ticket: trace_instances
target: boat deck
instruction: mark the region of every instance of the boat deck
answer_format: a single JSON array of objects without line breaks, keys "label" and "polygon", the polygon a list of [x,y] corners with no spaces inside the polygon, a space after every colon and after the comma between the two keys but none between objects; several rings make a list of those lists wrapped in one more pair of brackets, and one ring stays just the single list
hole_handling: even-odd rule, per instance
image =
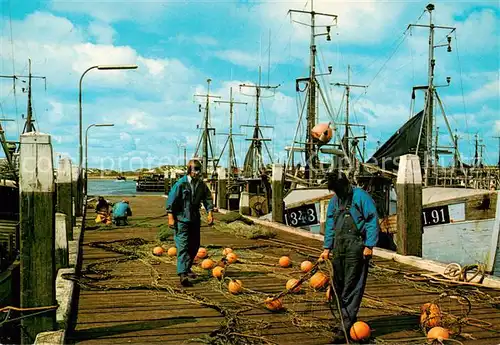
[{"label": "boat deck", "polygon": [[[305,283],[300,294],[284,296],[283,303],[287,310],[278,313],[266,310],[262,302],[266,296],[282,292],[288,278],[299,278],[303,275],[298,268],[302,260],[318,258],[321,242],[296,235],[277,231],[273,239],[251,239],[239,236],[236,227],[233,233],[221,230],[220,214],[216,214],[215,227],[202,226],[202,244],[215,259],[224,247],[231,247],[239,256],[240,261],[227,267],[226,277],[242,280],[244,288],[243,294],[233,295],[227,292],[227,281],[220,282],[198,267],[194,270],[200,274],[193,287],[182,288],[175,273],[175,259],[166,256],[136,255],[130,249],[150,251],[155,246],[158,230],[164,228],[164,198],[160,196],[129,197],[134,217],[130,217],[130,225],[122,228],[94,226],[93,213],[88,214],[84,233],[82,274],[75,327],[69,338],[70,343],[87,344],[142,344],[151,343],[174,344],[208,343],[215,344],[328,344],[331,338],[330,327],[337,325],[323,291],[314,291]],[[473,308],[465,320],[464,307],[457,299],[438,297],[444,292],[455,295],[460,292],[451,287],[420,282],[411,273],[423,273],[420,269],[374,257],[358,319],[366,321],[372,329],[372,341],[379,343],[420,344],[425,343],[423,331],[419,327],[419,307],[425,303],[437,300],[443,310],[460,318],[462,324],[461,335],[452,337],[463,344],[491,345],[500,344],[500,293],[492,289],[471,287],[460,291],[468,295]],[[292,268],[278,268],[277,261],[283,255],[289,255],[294,263]],[[170,239],[164,243],[168,248],[174,242]]]}]

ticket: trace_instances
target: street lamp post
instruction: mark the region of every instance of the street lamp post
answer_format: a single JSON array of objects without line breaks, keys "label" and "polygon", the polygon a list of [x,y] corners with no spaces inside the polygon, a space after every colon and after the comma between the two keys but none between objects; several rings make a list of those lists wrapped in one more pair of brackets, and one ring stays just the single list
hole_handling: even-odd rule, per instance
[{"label": "street lamp post", "polygon": [[82,131],[82,84],[83,78],[87,72],[93,69],[104,70],[119,70],[136,69],[139,67],[136,65],[97,65],[90,67],[84,71],[80,78],[79,85],[79,175],[78,179],[79,185],[78,185],[76,202],[78,207],[77,208],[77,215],[79,215],[81,211],[80,208],[80,200],[82,200],[81,179],[82,164],[83,160]]},{"label": "street lamp post", "polygon": [[88,132],[91,127],[110,127],[115,125],[113,124],[92,124],[87,127],[86,131],[85,140],[85,194],[87,194],[88,174]]}]

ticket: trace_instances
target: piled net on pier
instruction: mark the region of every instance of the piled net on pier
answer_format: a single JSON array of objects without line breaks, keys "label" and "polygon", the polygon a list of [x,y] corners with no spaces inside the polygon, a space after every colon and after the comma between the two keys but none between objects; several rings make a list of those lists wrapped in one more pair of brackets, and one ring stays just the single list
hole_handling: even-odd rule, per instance
[{"label": "piled net on pier", "polygon": [[[172,231],[165,225],[160,226],[159,232],[161,240],[147,241],[142,238],[136,238],[106,242],[93,242],[88,245],[124,255],[119,258],[92,263],[83,268],[80,277],[74,278],[83,289],[98,290],[150,290],[167,292],[171,297],[216,310],[224,317],[224,322],[210,334],[196,340],[209,344],[274,344],[269,330],[272,326],[269,321],[251,318],[245,313],[254,309],[266,310],[270,313],[279,313],[285,317],[280,319],[313,336],[331,336],[332,332],[341,328],[335,293],[331,291],[329,300],[326,295],[327,285],[319,289],[309,287],[309,279],[314,273],[321,271],[328,276],[331,284],[332,270],[330,261],[316,263],[312,271],[305,273],[300,270],[300,263],[307,260],[315,264],[322,249],[277,239],[274,230],[252,224],[236,214],[229,213],[212,227],[216,231],[257,241],[249,245],[231,246],[238,260],[230,264],[225,262],[225,273],[221,279],[213,278],[211,269],[206,270],[201,267],[201,258],[192,269],[198,276],[194,282],[205,292],[217,292],[225,297],[225,303],[209,298],[210,294],[191,292],[189,288],[182,288],[173,277],[168,282],[165,276],[175,276],[175,271],[170,267],[167,272],[166,265],[176,265],[176,257],[167,255],[167,249],[175,246]],[[484,329],[492,329],[491,324],[468,316],[474,304],[494,305],[498,308],[500,301],[474,287],[432,283],[429,278],[372,263],[370,270],[370,276],[385,283],[398,283],[403,288],[412,288],[434,295],[433,299],[425,302],[438,304],[441,311],[441,325],[449,329],[455,339],[473,339],[473,335],[461,332],[464,325],[472,325]],[[395,315],[415,316],[415,329],[421,328],[424,336],[429,328],[417,322],[421,314],[421,305],[405,305],[393,300],[365,293],[361,308],[380,309]],[[113,272],[118,266],[132,260],[139,262],[149,269],[152,278],[148,283],[106,284],[113,279]],[[207,257],[220,264],[224,261],[223,246],[203,243],[203,247],[207,249]],[[247,288],[252,277],[265,277],[274,282],[274,288],[267,286],[264,291]],[[284,308],[275,312],[268,309],[265,300],[279,298]],[[241,280],[243,289],[235,295],[228,290],[228,283],[236,279]],[[284,287],[289,279],[299,279],[300,291],[292,292]],[[280,256],[294,257],[293,265],[287,268],[279,267]],[[152,254],[155,247],[165,248],[165,253],[159,256]],[[283,291],[276,291],[275,281],[283,281]],[[422,343],[422,338],[416,338],[415,344]],[[388,342],[381,339],[374,339],[378,343]],[[142,222],[147,228],[152,224]]]}]

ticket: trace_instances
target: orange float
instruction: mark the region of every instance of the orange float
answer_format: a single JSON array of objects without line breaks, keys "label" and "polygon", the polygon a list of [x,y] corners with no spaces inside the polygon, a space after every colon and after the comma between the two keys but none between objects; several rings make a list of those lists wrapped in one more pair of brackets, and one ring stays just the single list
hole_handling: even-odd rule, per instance
[{"label": "orange float", "polygon": [[217,266],[212,271],[213,278],[214,277],[220,279],[223,277],[225,270],[224,272],[224,268]]},{"label": "orange float", "polygon": [[282,300],[280,299],[273,299],[269,297],[269,298],[266,299],[264,303],[265,303],[265,307],[269,310],[274,311],[278,311],[282,309],[283,309]]},{"label": "orange float", "polygon": [[228,285],[228,290],[233,294],[237,294],[240,292],[241,292],[243,285],[241,281],[239,280],[231,280]]},{"label": "orange float", "polygon": [[238,259],[236,254],[232,252],[228,254],[227,254],[226,258],[228,263],[231,264],[236,262],[237,260]]},{"label": "orange float", "polygon": [[364,340],[369,338],[371,334],[371,330],[369,326],[369,325],[362,321],[357,321],[351,326],[350,331],[350,336],[353,340],[357,341]]},{"label": "orange float", "polygon": [[292,263],[289,257],[287,256],[282,256],[279,260],[279,265],[282,267],[287,268],[285,267],[290,267]]},{"label": "orange float", "polygon": [[161,247],[155,247],[153,250],[153,254],[157,256],[161,256],[164,252],[164,249]]},{"label": "orange float", "polygon": [[301,288],[301,285],[299,284],[300,285],[296,284],[300,281],[297,279],[289,279],[286,284],[286,289],[289,290],[294,293],[299,292]]},{"label": "orange float", "polygon": [[329,281],[328,276],[327,276],[322,272],[316,272],[310,279],[310,286],[314,289],[320,289],[325,286],[328,282]]},{"label": "orange float", "polygon": [[435,340],[436,339],[440,341],[441,341],[444,339],[449,339],[449,332],[447,329],[440,327],[432,327],[427,334],[427,339],[431,340]]},{"label": "orange float", "polygon": [[441,311],[438,305],[433,303],[426,303],[421,307],[421,311],[420,322],[421,326],[430,328],[435,327],[440,325],[441,321]]},{"label": "orange float", "polygon": [[215,263],[213,260],[209,259],[204,259],[201,264],[201,267],[204,269],[212,269],[214,267]]},{"label": "orange float", "polygon": [[308,261],[303,261],[301,264],[300,269],[301,267],[301,271],[306,273],[310,271],[313,267],[313,266],[312,262]]},{"label": "orange float", "polygon": [[177,255],[177,251],[176,247],[170,247],[167,252],[168,255],[171,256],[175,256]]},{"label": "orange float", "polygon": [[196,256],[201,259],[203,259],[207,257],[207,253],[208,254],[206,249],[202,247],[198,249],[198,251]]},{"label": "orange float", "polygon": [[227,256],[228,254],[233,252],[234,251],[230,248],[227,248],[223,249],[222,255]]},{"label": "orange float", "polygon": [[327,144],[331,139],[333,135],[332,127],[331,129],[330,127],[330,123],[321,123],[314,126],[311,131],[311,135],[313,139],[317,142],[321,144]]}]

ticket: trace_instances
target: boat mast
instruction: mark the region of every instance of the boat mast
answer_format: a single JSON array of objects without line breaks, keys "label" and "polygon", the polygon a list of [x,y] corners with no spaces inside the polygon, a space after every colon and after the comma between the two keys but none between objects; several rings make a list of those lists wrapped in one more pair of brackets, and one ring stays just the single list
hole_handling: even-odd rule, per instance
[{"label": "boat mast", "polygon": [[[434,134],[433,127],[435,119],[434,118],[434,99],[435,95],[439,99],[436,89],[438,86],[434,86],[434,70],[435,64],[434,53],[434,49],[438,47],[448,47],[447,51],[451,53],[451,37],[449,36],[456,28],[452,27],[435,25],[433,22],[432,12],[435,8],[434,4],[430,3],[426,6],[426,9],[429,14],[429,25],[417,24],[408,24],[408,30],[412,27],[422,27],[429,28],[428,49],[428,82],[425,88],[425,103],[423,125],[426,131],[426,149],[424,155],[424,185],[429,186],[429,181],[431,166],[433,165],[432,158],[434,156],[435,164],[437,168],[438,145],[433,143]],[[434,35],[436,29],[440,29],[451,30],[447,37],[448,44],[434,45]],[[453,133],[451,133],[451,129],[447,123],[451,138],[453,139]],[[447,79],[448,85],[442,85],[439,87],[449,86],[450,80],[448,76]],[[446,122],[447,122],[446,115],[442,112]],[[421,132],[420,134],[418,142],[420,144]],[[413,89],[419,89],[419,87]],[[417,153],[419,148],[417,147]]]},{"label": "boat mast", "polygon": [[268,138],[263,138],[261,128],[274,128],[271,126],[263,126],[259,124],[259,104],[262,97],[261,92],[262,89],[269,90],[275,90],[281,85],[279,84],[275,86],[265,85],[261,85],[261,69],[259,66],[259,78],[258,85],[240,84],[240,91],[242,87],[251,88],[255,88],[256,92],[255,94],[256,100],[256,108],[255,125],[241,125],[241,127],[254,127],[253,137],[245,140],[253,141],[252,142],[246,155],[244,165],[244,177],[258,177],[260,174],[259,169],[263,167],[262,148],[262,144],[263,142],[271,162],[272,164],[272,158],[268,148],[265,142],[272,140]]},{"label": "boat mast", "polygon": [[[32,79],[43,79],[45,83],[45,90],[46,88],[46,76],[33,76],[31,69],[31,59],[29,59],[29,71],[28,75],[0,75],[0,79],[1,78],[13,79],[13,87],[15,92],[16,85],[16,81],[20,78],[28,78],[28,89],[27,116],[26,121],[24,125],[23,133],[34,131],[35,129],[33,125],[32,112],[32,94],[31,89],[32,83]],[[9,144],[16,144],[7,141],[5,136],[5,132],[0,123],[0,142],[3,149],[9,166],[16,180],[17,176],[15,167],[13,153],[20,148],[18,147],[12,150]],[[0,119],[0,121],[11,121],[6,119]],[[25,90],[23,87],[23,93]]]},{"label": "boat mast", "polygon": [[219,162],[224,152],[226,145],[229,145],[228,150],[228,176],[231,180],[234,175],[233,173],[234,169],[237,165],[236,157],[234,151],[233,135],[242,135],[240,134],[233,134],[233,110],[234,104],[241,104],[247,105],[247,102],[240,102],[234,101],[232,87],[230,89],[230,96],[229,101],[214,101],[214,103],[229,104],[230,116],[229,128],[229,132],[228,137],[217,161]]},{"label": "boat mast", "polygon": [[[332,85],[345,87],[346,93],[346,118],[344,135],[343,142],[343,149],[346,155],[351,162],[353,161],[354,157],[351,157],[349,147],[349,142],[350,136],[349,131],[350,127],[349,118],[349,114],[350,88],[366,88],[369,86],[356,84],[351,84],[350,79],[350,65],[348,65],[347,83],[332,83]],[[360,138],[366,137],[365,133]],[[364,153],[363,154],[363,161],[364,159]],[[364,152],[364,148],[363,151]]]},{"label": "boat mast", "polygon": [[[295,10],[289,10],[288,13],[303,13],[311,15],[311,25],[298,22],[303,25],[310,26],[311,30],[310,37],[310,57],[309,76],[305,78],[300,78],[296,79],[296,89],[299,90],[298,84],[301,82],[306,82],[308,90],[307,99],[308,104],[306,122],[307,122],[306,131],[305,154],[305,179],[310,181],[314,178],[314,174],[319,166],[319,162],[312,135],[312,130],[316,123],[316,93],[317,89],[316,70],[316,50],[315,37],[326,35],[327,37],[327,41],[331,41],[330,32],[331,26],[326,26],[326,33],[316,33],[316,16],[332,17],[334,21],[334,25],[336,25],[337,15],[315,12],[314,9],[314,1],[311,0],[311,11]],[[329,68],[330,74],[331,72],[331,68]],[[293,149],[291,154],[293,155]]]},{"label": "boat mast", "polygon": [[[210,137],[210,131],[213,131],[215,134],[215,128],[209,128],[210,123],[209,120],[209,106],[210,98],[222,98],[219,96],[210,95],[210,84],[211,80],[209,77],[207,80],[207,95],[195,95],[195,97],[205,97],[206,99],[205,105],[204,122],[204,126],[200,141],[197,146],[195,153],[195,157],[199,157],[198,151],[199,149],[200,143],[202,143],[202,150],[203,154],[202,159],[202,164],[204,177],[208,177],[208,162],[211,161],[213,162],[213,171],[215,171],[217,163],[214,158],[214,154],[212,145]],[[201,104],[199,104],[199,112],[201,112],[202,108]]]}]

